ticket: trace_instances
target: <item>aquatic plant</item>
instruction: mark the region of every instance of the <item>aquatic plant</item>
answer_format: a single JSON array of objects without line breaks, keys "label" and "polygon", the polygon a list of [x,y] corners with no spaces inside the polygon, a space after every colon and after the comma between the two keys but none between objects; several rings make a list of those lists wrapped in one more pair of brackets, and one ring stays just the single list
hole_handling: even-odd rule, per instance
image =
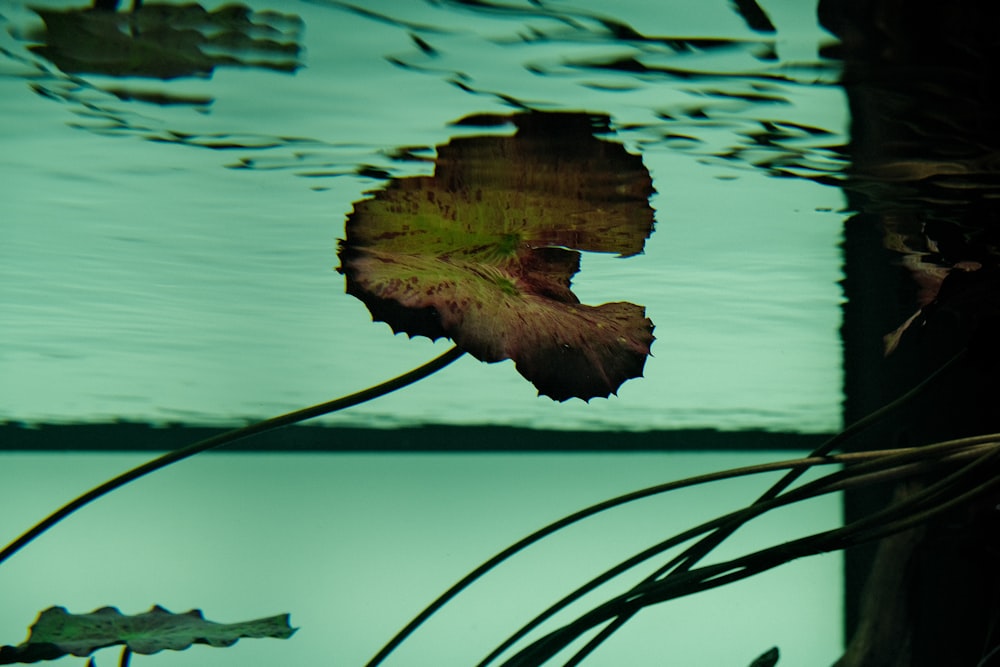
[{"label": "aquatic plant", "polygon": [[[241,638],[271,637],[285,639],[294,634],[295,629],[290,627],[288,614],[231,624],[221,624],[206,620],[199,609],[177,615],[157,605],[147,612],[135,615],[124,615],[114,607],[105,607],[86,614],[71,614],[63,607],[52,607],[41,612],[30,629],[28,640],[17,646],[0,646],[0,664],[32,663],[44,660],[52,660],[68,655],[88,657],[100,649],[123,644],[119,667],[129,665],[131,653],[149,655],[165,650],[185,650],[195,643],[218,647],[232,646]],[[92,658],[88,664],[95,665]]]},{"label": "aquatic plant", "polygon": [[[638,304],[581,305],[569,288],[582,250],[637,254],[652,229],[649,177],[638,160],[619,145],[594,136],[606,131],[606,119],[582,114],[521,114],[506,120],[518,128],[513,136],[467,137],[441,147],[433,176],[398,179],[354,206],[339,253],[348,291],[363,301],[375,319],[387,322],[395,332],[453,339],[456,345],[435,359],[392,380],[351,395],[234,430],[162,456],[102,484],[53,513],[0,552],[0,564],[81,507],[137,479],[185,458],[253,435],[370,401],[436,373],[467,352],[487,362],[510,358],[541,393],[555,399],[607,397],[629,379],[640,375],[652,341],[652,324]],[[564,664],[577,665],[642,609],[747,578],[801,557],[849,547],[898,533],[1000,487],[994,468],[1000,455],[1000,435],[991,434],[928,445],[852,453],[835,453],[849,439],[908,402],[968,358],[962,352],[910,392],[839,433],[807,457],[703,475],[643,489],[580,510],[525,537],[476,568],[414,618],[369,661],[369,667],[379,665],[437,611],[502,562],[561,529],[615,507],[679,489],[735,477],[784,470],[787,474],[751,504],[671,536],[614,566],[551,605],[487,654],[480,665],[541,666],[588,635],[587,641]],[[699,562],[740,527],[775,509],[829,493],[915,478],[931,472],[937,477],[889,507],[845,525],[705,566]],[[124,643],[122,665],[137,648],[134,629],[114,609],[76,616],[49,610],[74,624],[113,618],[115,630],[70,649],[38,628],[24,645],[3,647],[3,660],[13,664],[66,655],[88,655],[99,647]],[[617,591],[554,630],[546,623],[588,594],[692,541],[639,583]],[[196,630],[168,625],[168,637],[183,631],[177,647],[234,639],[203,635],[200,622]],[[795,484],[806,470],[831,464],[840,468],[807,483]],[[943,288],[934,301],[939,308],[963,303]],[[776,664],[779,651],[771,648],[753,662],[756,667]],[[190,623],[194,617],[153,610],[149,614],[170,616],[170,623]],[[274,632],[292,634],[285,618]],[[154,634],[153,647],[162,646],[167,637]]]},{"label": "aquatic plant", "polygon": [[[346,397],[238,429],[167,454],[112,479],[60,508],[0,552],[0,564],[77,509],[132,481],[190,456],[252,435],[366,402],[435,373],[467,351],[484,361],[516,360],[518,370],[553,399],[607,397],[626,380],[640,375],[654,337],[643,307],[629,303],[583,306],[569,288],[580,264],[576,248],[632,255],[639,253],[652,229],[651,180],[640,159],[618,144],[596,138],[593,133],[607,129],[607,118],[580,114],[522,114],[511,119],[520,129],[514,137],[482,137],[457,140],[439,149],[439,169],[432,178],[402,179],[354,208],[339,252],[348,292],[363,300],[375,317],[412,336],[451,337],[459,344],[436,359],[393,380]],[[31,662],[67,654],[82,655],[135,634],[121,614],[101,609],[90,616],[63,618],[64,612],[44,611],[30,640],[19,647],[4,647],[0,663]],[[53,624],[78,636],[81,625],[106,625],[113,615],[115,629],[81,646],[66,649],[51,640]],[[144,652],[129,639],[121,662],[125,665],[129,651]],[[174,633],[179,619],[172,617],[166,633]]]},{"label": "aquatic plant", "polygon": [[[884,538],[916,526],[1000,487],[1000,478],[992,473],[1000,459],[1000,434],[990,434],[910,448],[831,454],[847,441],[915,399],[942,376],[954,370],[966,357],[963,351],[909,392],[840,432],[804,458],[716,472],[639,490],[588,507],[543,527],[484,562],[429,605],[381,649],[366,667],[379,666],[398,646],[447,603],[495,567],[522,550],[568,526],[615,507],[681,488],[783,469],[789,472],[750,505],[693,527],[648,548],[600,574],[543,611],[490,652],[478,665],[500,664],[504,667],[534,667],[542,665],[589,633],[597,631],[564,665],[577,665],[643,608],[725,585],[780,566],[798,558],[843,549]],[[774,509],[829,493],[917,478],[932,472],[939,478],[889,507],[841,527],[769,547],[730,560],[697,567],[698,562],[742,526]],[[529,641],[527,637],[555,615],[593,591],[658,556],[697,537],[697,541],[650,574],[642,582],[585,611],[573,621]],[[793,488],[795,481],[813,466],[842,465],[842,469]],[[776,664],[777,651],[766,651],[753,664]]]},{"label": "aquatic plant", "polygon": [[[841,454],[830,453],[844,442],[908,403],[964,359],[962,353],[908,393],[830,439],[807,457],[711,473],[638,490],[585,508],[540,529],[513,544],[473,570],[431,604],[396,635],[366,665],[379,665],[437,611],[499,564],[559,530],[609,509],[679,489],[738,477],[784,470],[788,473],[754,503],[681,532],[629,558],[579,587],[531,620],[492,651],[478,664],[524,667],[541,665],[592,630],[602,629],[565,664],[576,665],[643,608],[738,581],[800,558],[869,542],[906,530],[1000,486],[1000,478],[990,473],[1000,457],[1000,433],[966,438],[923,446]],[[772,510],[824,494],[919,477],[930,472],[941,475],[937,481],[918,490],[892,506],[844,526],[769,547],[729,560],[698,567],[697,563],[738,528]],[[457,347],[428,364],[377,387],[318,406],[230,432],[167,455],[112,480],[63,508],[0,553],[0,563],[77,508],[132,480],[199,451],[312,416],[365,402],[436,372],[462,354]],[[638,566],[697,537],[697,541],[634,586],[583,612],[573,621],[525,643],[527,637],[555,615],[588,594]],[[51,649],[38,635],[19,647],[4,647],[0,665],[49,659],[46,650],[81,655],[67,649]],[[809,483],[791,486],[800,475],[815,466],[843,466]],[[779,656],[776,648],[764,652],[753,665],[775,665]],[[88,639],[86,646],[93,650],[122,641],[103,643],[106,639]],[[122,665],[133,646],[127,641]]]},{"label": "aquatic plant", "polygon": [[653,326],[642,307],[625,301],[594,306],[581,304],[570,288],[571,278],[579,270],[580,250],[637,255],[653,229],[653,213],[648,200],[653,191],[650,176],[639,157],[626,152],[622,145],[594,137],[595,131],[607,131],[608,118],[576,113],[525,113],[506,118],[489,118],[490,123],[506,121],[518,127],[515,135],[460,137],[439,148],[433,176],[400,178],[354,206],[339,253],[348,293],[362,299],[375,320],[386,321],[394,331],[436,339],[445,336],[484,363],[513,359],[519,372],[552,399],[607,397],[628,379],[640,376],[653,339]]}]

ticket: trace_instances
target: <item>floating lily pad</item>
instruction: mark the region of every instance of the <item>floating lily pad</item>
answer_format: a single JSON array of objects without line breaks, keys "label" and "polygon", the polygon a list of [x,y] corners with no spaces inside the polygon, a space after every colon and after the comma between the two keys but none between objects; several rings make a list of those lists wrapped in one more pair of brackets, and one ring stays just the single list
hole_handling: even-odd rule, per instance
[{"label": "floating lily pad", "polygon": [[626,152],[623,145],[594,136],[607,128],[607,118],[568,113],[527,113],[510,117],[518,132],[510,136],[478,136],[458,138],[439,148],[434,176],[399,178],[355,205],[338,252],[349,293],[364,301],[375,320],[387,322],[394,331],[434,338],[446,337],[483,362],[513,359],[519,372],[543,394],[555,399],[607,397],[627,379],[640,376],[653,339],[653,327],[642,306],[620,301],[596,306],[583,305],[570,289],[583,250],[632,255],[640,253],[653,227],[653,213],[648,200],[653,191],[650,176],[639,157]]},{"label": "floating lily pad", "polygon": [[159,606],[154,606],[148,612],[136,615],[124,615],[116,608],[104,607],[87,614],[70,614],[64,607],[52,607],[42,612],[32,627],[27,641],[18,646],[0,646],[0,664],[34,663],[43,660],[51,660],[68,655],[84,657],[99,649],[115,645],[125,645],[136,654],[153,654],[163,650],[184,650],[197,643],[218,647],[229,647],[242,638],[260,637],[289,638],[296,630],[289,625],[289,616],[285,614],[234,624],[222,624],[204,620],[201,610],[193,610],[180,614],[173,613]]}]

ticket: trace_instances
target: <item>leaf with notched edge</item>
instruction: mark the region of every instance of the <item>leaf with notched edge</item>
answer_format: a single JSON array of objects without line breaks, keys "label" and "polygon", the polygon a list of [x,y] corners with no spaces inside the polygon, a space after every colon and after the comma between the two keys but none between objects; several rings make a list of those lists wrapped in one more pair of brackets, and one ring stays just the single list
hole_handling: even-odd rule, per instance
[{"label": "leaf with notched edge", "polygon": [[125,645],[136,654],[153,654],[163,650],[185,650],[195,642],[218,647],[229,647],[242,638],[260,637],[289,638],[296,630],[289,626],[289,618],[287,614],[232,624],[222,624],[205,620],[198,609],[177,615],[157,605],[147,612],[136,615],[123,615],[114,607],[104,607],[88,614],[70,614],[64,607],[52,607],[42,612],[32,627],[27,641],[18,646],[0,646],[0,664],[34,663],[43,660],[52,660],[66,655],[87,656],[98,649],[115,645]]},{"label": "leaf with notched edge", "polygon": [[480,361],[514,360],[517,368],[541,393],[556,399],[605,397],[616,391],[625,380],[640,376],[653,339],[653,327],[642,306],[621,302],[592,306],[581,304],[569,287],[579,267],[580,250],[617,253],[623,256],[639,254],[654,225],[648,199],[654,190],[640,157],[627,153],[621,145],[594,137],[600,118],[583,114],[534,112],[511,117],[518,130],[513,136],[481,136],[458,138],[439,148],[434,175],[397,179],[369,198],[356,203],[339,250],[340,272],[346,276],[347,292],[363,300],[375,320],[387,322],[396,333],[449,338]]}]

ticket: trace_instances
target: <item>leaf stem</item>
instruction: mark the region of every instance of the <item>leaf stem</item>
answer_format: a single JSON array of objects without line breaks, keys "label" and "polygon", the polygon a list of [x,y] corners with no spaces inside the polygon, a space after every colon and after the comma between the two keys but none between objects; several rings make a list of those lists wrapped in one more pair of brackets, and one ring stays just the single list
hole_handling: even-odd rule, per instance
[{"label": "leaf stem", "polygon": [[[483,563],[448,589],[401,629],[365,666],[376,667],[382,664],[388,656],[426,621],[456,596],[501,563],[530,546],[568,526],[605,511],[635,501],[676,490],[729,479],[784,470],[801,469],[818,465],[858,465],[865,462],[879,463],[891,456],[899,456],[897,460],[932,459],[939,455],[944,460],[969,458],[987,450],[1000,446],[1000,433],[954,440],[925,446],[847,453],[770,462],[704,474],[657,485],[618,496],[587,507],[545,526],[516,542]],[[687,540],[715,527],[740,513],[750,516],[748,507],[687,532]],[[488,663],[523,634],[517,634],[480,664]],[[643,552],[642,561],[668,548],[660,544],[650,553]],[[536,618],[537,623],[522,629],[524,634],[544,619]]]},{"label": "leaf stem", "polygon": [[[651,487],[610,499],[571,514],[536,531],[498,553],[465,576],[431,603],[384,645],[365,667],[377,667],[426,621],[456,596],[498,565],[533,544],[563,528],[611,508],[644,498],[682,488],[730,478],[777,470],[788,470],[787,474],[756,501],[761,504],[781,493],[805,470],[812,466],[878,458],[883,455],[914,451],[918,448],[835,455],[828,454],[844,442],[917,396],[938,378],[964,358],[966,350],[962,350],[908,392],[852,424],[825,442],[807,457],[791,461],[783,461],[701,475]],[[690,566],[739,526],[739,522],[730,525],[720,524],[711,526],[719,532],[708,536],[691,548],[701,547],[696,558],[690,549],[667,565],[668,569],[687,557],[686,568]],[[534,619],[482,661],[481,665],[491,661],[531,629],[542,622],[544,616]],[[940,444],[941,448],[960,447],[970,444],[967,439]],[[919,448],[926,456],[935,446]],[[996,436],[985,436],[982,441],[989,441]],[[692,532],[692,537],[705,531]],[[746,514],[743,520],[753,515]]]},{"label": "leaf stem", "polygon": [[[1000,484],[1000,478],[990,477],[978,484],[969,484],[969,477],[1000,458],[1000,434],[994,434],[990,443],[972,444],[959,455],[950,454],[943,457],[949,462],[973,458],[960,469],[908,499],[845,526],[797,539],[724,562],[687,570],[678,570],[661,579],[648,579],[626,592],[598,605],[573,621],[534,641],[504,663],[504,667],[534,667],[542,664],[587,631],[619,618],[630,617],[644,607],[741,580],[801,557],[841,549],[877,539],[913,526],[983,493]],[[735,520],[744,522],[769,510],[830,492],[907,477],[938,468],[941,463],[932,456],[920,461],[909,453],[899,456],[891,454],[821,478],[772,499],[754,504],[681,533],[630,558],[592,580],[555,604],[510,638],[480,663],[481,667],[491,662],[534,628],[587,593],[653,556],[696,536]],[[577,664],[583,656],[578,653],[565,664]],[[603,637],[600,632],[588,645]],[[873,469],[858,476],[855,471]]]},{"label": "leaf stem", "polygon": [[[965,347],[914,387],[901,396],[853,423],[811,452],[809,456],[824,456],[846,441],[913,399],[939,378],[965,358],[968,350]],[[676,575],[682,575],[726,539],[742,525],[743,521],[735,521],[727,525],[720,526],[713,532],[705,536],[676,557],[647,577],[646,582]],[[567,663],[566,667],[571,667],[581,660],[626,623],[635,611],[616,618],[601,630],[599,634],[586,644],[577,655]],[[790,469],[783,477],[758,498],[755,504],[763,503],[774,498],[791,485],[807,468]]]},{"label": "leaf stem", "polygon": [[343,397],[258,422],[205,439],[183,448],[172,451],[117,476],[86,492],[55,511],[0,551],[0,563],[4,562],[24,547],[68,516],[97,499],[139,478],[200,453],[258,434],[365,403],[414,383],[435,373],[463,355],[464,351],[456,346],[434,359],[421,366],[380,384]]}]

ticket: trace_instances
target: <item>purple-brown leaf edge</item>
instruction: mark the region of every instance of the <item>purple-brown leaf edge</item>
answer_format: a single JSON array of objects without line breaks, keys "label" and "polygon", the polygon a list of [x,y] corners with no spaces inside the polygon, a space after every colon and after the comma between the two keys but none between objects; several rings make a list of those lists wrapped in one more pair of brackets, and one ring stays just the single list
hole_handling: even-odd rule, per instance
[{"label": "purple-brown leaf edge", "polygon": [[466,136],[438,147],[434,175],[399,178],[355,204],[339,247],[340,272],[346,276],[347,292],[363,301],[376,321],[386,321],[395,332],[434,338],[447,337],[480,361],[495,362],[509,358],[542,395],[561,401],[576,397],[586,400],[615,393],[624,381],[641,375],[654,338],[644,307],[623,301],[593,306],[581,304],[570,288],[572,276],[579,270],[580,250],[638,255],[653,228],[652,181],[639,156],[628,153],[621,144],[594,136],[607,131],[608,118],[584,114],[529,112],[502,119],[518,128],[512,136]]}]

